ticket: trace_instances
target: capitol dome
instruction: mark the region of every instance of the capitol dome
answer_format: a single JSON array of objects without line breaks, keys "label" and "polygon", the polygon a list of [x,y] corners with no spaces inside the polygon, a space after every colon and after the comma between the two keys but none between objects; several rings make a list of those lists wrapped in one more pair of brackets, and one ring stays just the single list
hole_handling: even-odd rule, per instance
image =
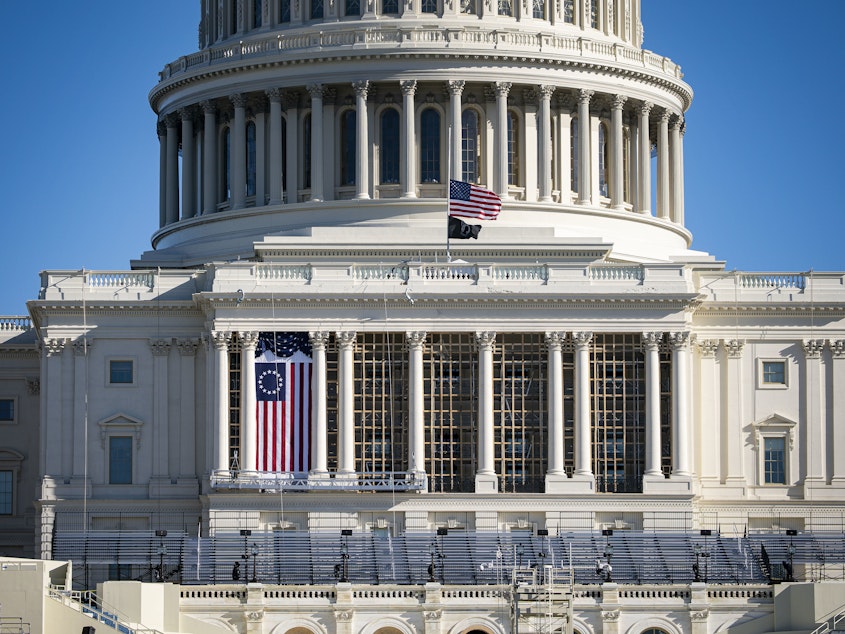
[{"label": "capitol dome", "polygon": [[554,254],[588,245],[605,260],[627,262],[660,262],[690,258],[691,233],[684,226],[683,150],[684,116],[693,95],[676,63],[643,49],[639,0],[525,0],[277,0],[203,0],[198,51],[167,64],[150,96],[161,141],[160,227],[151,240],[154,248],[133,265],[189,267],[216,260],[261,258],[255,244],[347,252],[435,257],[443,251],[446,229],[446,185],[451,177],[492,190],[504,200],[498,222],[485,224],[479,241],[462,241],[456,254],[503,258]]}]

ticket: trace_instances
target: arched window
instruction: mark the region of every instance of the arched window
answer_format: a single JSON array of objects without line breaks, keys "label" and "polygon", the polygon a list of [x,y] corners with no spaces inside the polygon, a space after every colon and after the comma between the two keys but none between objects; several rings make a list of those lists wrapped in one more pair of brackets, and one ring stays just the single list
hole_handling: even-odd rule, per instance
[{"label": "arched window", "polygon": [[344,9],[344,16],[360,16],[360,0],[345,0]]},{"label": "arched window", "polygon": [[532,14],[534,18],[539,19],[543,19],[545,16],[545,0],[533,0],[533,7]]},{"label": "arched window", "polygon": [[507,115],[507,131],[508,145],[507,150],[508,172],[508,184],[518,186],[520,182],[520,176],[519,172],[520,162],[519,149],[520,145],[519,140],[519,120],[514,112],[509,111]]},{"label": "arched window", "polygon": [[340,186],[354,185],[356,181],[356,128],[357,114],[354,109],[348,109],[342,113],[340,125]]},{"label": "arched window", "polygon": [[650,628],[642,632],[642,634],[668,634],[665,631],[658,628]]},{"label": "arched window", "polygon": [[380,124],[380,183],[385,184],[392,184],[399,183],[400,153],[400,130],[399,113],[395,108],[386,109],[381,115]]},{"label": "arched window", "polygon": [[246,141],[247,145],[246,152],[246,196],[256,196],[256,127],[254,122],[250,121],[247,125],[246,132]]},{"label": "arched window", "polygon": [[433,108],[428,108],[422,111],[420,122],[420,167],[421,183],[441,183],[440,162],[440,113]]},{"label": "arched window", "polygon": [[574,23],[575,10],[574,12],[574,0],[563,0],[563,14],[564,22],[572,24]]},{"label": "arched window", "polygon": [[[303,188],[307,189],[311,187],[311,157],[312,153],[311,142],[311,124],[312,126],[311,114],[309,113],[303,119],[302,139],[303,155]],[[294,203],[297,198],[293,198]]]},{"label": "arched window", "polygon": [[279,19],[280,23],[289,23],[291,19],[291,0],[279,0]]},{"label": "arched window", "polygon": [[480,161],[480,141],[479,118],[478,112],[472,108],[468,108],[462,112],[462,180],[472,183],[479,183]]},{"label": "arched window", "polygon": [[398,0],[382,0],[382,15],[397,15],[399,12],[399,7]]},{"label": "arched window", "polygon": [[466,14],[470,14],[474,15],[477,14],[476,0],[460,0],[461,13]]},{"label": "arched window", "polygon": [[219,181],[221,188],[219,194],[219,201],[224,202],[231,198],[231,131],[229,127],[226,127],[223,132],[223,141],[221,145],[221,151],[220,164],[222,173]]},{"label": "arched window", "polygon": [[322,19],[324,14],[323,4],[323,0],[311,0],[311,8],[310,15],[311,19]]},{"label": "arched window", "polygon": [[577,192],[578,190],[579,171],[578,156],[578,147],[579,143],[578,132],[578,121],[576,116],[571,119],[570,134],[571,141],[570,150],[570,171],[571,175],[570,184],[570,190]]},{"label": "arched window", "polygon": [[258,28],[262,26],[263,2],[262,0],[253,0],[253,28]]},{"label": "arched window", "polygon": [[600,195],[606,197],[609,195],[608,179],[608,154],[607,131],[607,126],[605,122],[599,123],[598,138],[598,159],[599,163],[598,170]]},{"label": "arched window", "polygon": [[421,10],[423,14],[424,13],[437,14],[437,0],[422,0]]},{"label": "arched window", "polygon": [[498,0],[498,14],[505,16],[512,16],[513,14],[511,0]]}]

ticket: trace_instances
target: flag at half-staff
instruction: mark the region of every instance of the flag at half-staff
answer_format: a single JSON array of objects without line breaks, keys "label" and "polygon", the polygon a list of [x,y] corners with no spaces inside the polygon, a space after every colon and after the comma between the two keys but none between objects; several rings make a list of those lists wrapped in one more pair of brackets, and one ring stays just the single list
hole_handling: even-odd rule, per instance
[{"label": "flag at half-staff", "polygon": [[304,472],[310,468],[311,396],[311,345],[307,332],[261,332],[259,337],[255,361],[256,393],[256,418],[258,442],[257,470],[277,472]]},{"label": "flag at half-staff", "polygon": [[482,225],[472,225],[465,222],[460,218],[470,218],[484,220],[495,220],[501,210],[502,203],[500,197],[488,189],[462,181],[450,180],[448,201],[449,205],[448,213],[449,217],[448,237],[459,239],[477,239]]}]

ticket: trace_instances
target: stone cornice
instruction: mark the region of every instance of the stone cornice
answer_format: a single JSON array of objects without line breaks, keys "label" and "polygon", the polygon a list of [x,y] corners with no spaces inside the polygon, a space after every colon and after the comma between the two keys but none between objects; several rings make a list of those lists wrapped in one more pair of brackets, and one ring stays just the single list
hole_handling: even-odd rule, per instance
[{"label": "stone cornice", "polygon": [[745,302],[725,304],[718,303],[701,302],[694,311],[696,315],[733,317],[738,315],[764,313],[772,314],[781,313],[824,313],[826,317],[838,317],[845,316],[845,302],[812,303],[807,300],[787,303],[757,303]]}]

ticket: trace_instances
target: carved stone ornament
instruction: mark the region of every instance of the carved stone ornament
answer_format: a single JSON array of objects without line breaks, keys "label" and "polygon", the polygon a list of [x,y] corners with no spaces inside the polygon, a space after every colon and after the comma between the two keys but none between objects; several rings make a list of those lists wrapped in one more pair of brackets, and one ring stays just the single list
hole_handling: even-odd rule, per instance
[{"label": "carved stone ornament", "polygon": [[724,344],[727,354],[729,358],[741,358],[745,342],[741,340],[725,340]]},{"label": "carved stone ornament", "polygon": [[696,345],[702,358],[712,358],[714,357],[719,345],[719,341],[711,339],[696,341]]},{"label": "carved stone ornament", "polygon": [[65,347],[70,340],[65,338],[49,338],[44,340],[44,349],[46,352],[47,356],[54,356],[62,353]]},{"label": "carved stone ornament", "polygon": [[258,339],[258,333],[254,331],[247,331],[243,332],[240,332],[239,335],[243,349],[252,349],[254,350],[257,345]]},{"label": "carved stone ornament", "polygon": [[452,95],[460,97],[465,87],[465,80],[451,80],[447,82],[448,91]]},{"label": "carved stone ornament", "polygon": [[690,612],[690,617],[693,622],[699,622],[706,621],[709,615],[709,609],[703,609],[701,610],[695,610]]},{"label": "carved stone ornament", "polygon": [[584,103],[589,104],[591,99],[594,94],[594,91],[585,89],[580,89],[578,95],[578,99],[579,103]]},{"label": "carved stone ornament", "polygon": [[351,610],[338,610],[334,612],[335,618],[337,622],[347,622],[351,621],[353,614]]},{"label": "carved stone ornament", "polygon": [[176,341],[176,345],[181,355],[186,356],[191,356],[195,355],[200,344],[199,339],[181,339]]},{"label": "carved stone ornament", "polygon": [[619,620],[620,614],[620,610],[610,610],[608,611],[602,611],[601,616],[603,621],[608,622],[615,622]]},{"label": "carved stone ornament", "polygon": [[355,342],[357,335],[356,331],[344,331],[336,333],[336,339],[338,343],[341,348],[349,348],[353,346]]},{"label": "carved stone ornament", "polygon": [[428,610],[424,611],[424,619],[427,621],[439,620],[442,616],[442,610]]},{"label": "carved stone ornament", "polygon": [[406,340],[409,348],[413,349],[417,348],[421,348],[425,341],[427,333],[422,331],[412,331],[406,333]]},{"label": "carved stone ornament", "polygon": [[687,348],[688,344],[689,344],[690,334],[688,331],[680,331],[676,332],[669,333],[669,340],[672,347],[676,349],[682,349]]},{"label": "carved stone ornament", "polygon": [[30,395],[38,395],[40,392],[40,377],[27,377],[26,382],[27,390]]},{"label": "carved stone ornament", "polygon": [[656,350],[661,342],[663,337],[663,333],[654,331],[655,332],[642,332],[642,343],[643,347],[647,350]]},{"label": "carved stone ornament", "polygon": [[812,340],[806,340],[802,341],[802,345],[807,358],[819,358],[824,347],[824,340],[818,339],[814,339]]},{"label": "carved stone ornament", "polygon": [[496,93],[497,97],[507,97],[512,85],[510,82],[496,82],[494,85],[494,89]]},{"label": "carved stone ornament", "polygon": [[263,621],[263,612],[257,611],[251,611],[246,614],[248,622],[254,623]]},{"label": "carved stone ornament", "polygon": [[829,347],[834,358],[842,358],[845,354],[845,340],[829,340],[828,343]]},{"label": "carved stone ornament", "polygon": [[85,356],[90,348],[91,344],[84,337],[74,341],[72,344],[73,349],[76,356]]},{"label": "carved stone ornament", "polygon": [[491,347],[495,341],[496,337],[496,333],[491,331],[481,331],[475,333],[476,343],[482,348],[486,348]]},{"label": "carved stone ornament", "polygon": [[565,341],[566,339],[566,332],[545,332],[545,341],[547,345],[551,350],[555,348],[560,349]]},{"label": "carved stone ornament", "polygon": [[403,95],[413,96],[415,92],[417,84],[416,80],[405,80],[400,83],[401,88]]},{"label": "carved stone ornament", "polygon": [[330,337],[330,333],[325,331],[314,331],[308,333],[309,341],[312,345],[312,349],[325,349]]},{"label": "carved stone ornament", "polygon": [[578,332],[574,332],[572,336],[574,342],[577,347],[584,347],[589,345],[592,341],[593,333],[586,331],[582,331]]}]

